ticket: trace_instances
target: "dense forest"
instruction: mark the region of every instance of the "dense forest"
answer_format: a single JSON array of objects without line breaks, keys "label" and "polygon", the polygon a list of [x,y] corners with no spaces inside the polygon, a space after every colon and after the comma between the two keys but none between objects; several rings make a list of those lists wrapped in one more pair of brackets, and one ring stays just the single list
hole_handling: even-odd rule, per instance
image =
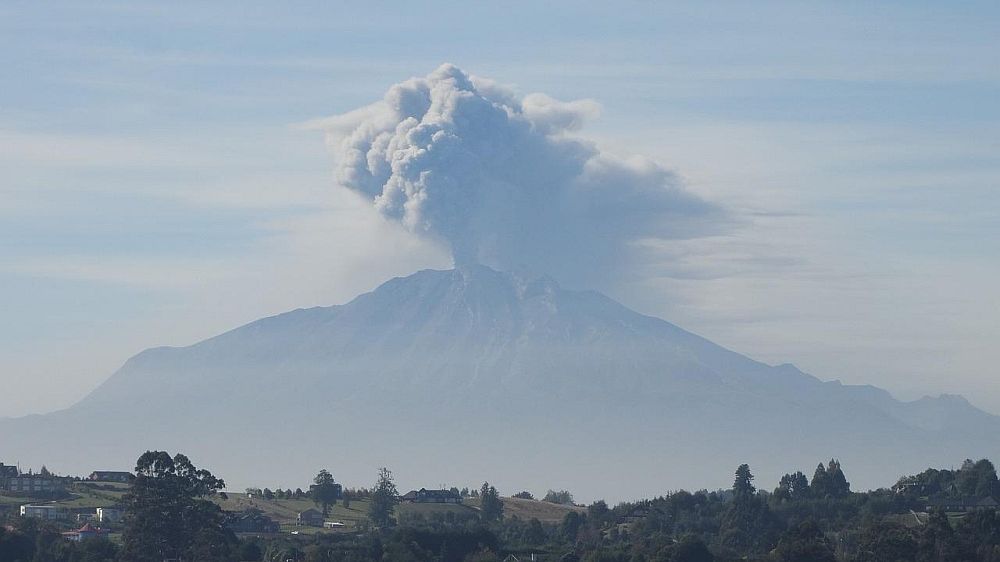
[{"label": "dense forest", "polygon": [[[826,561],[888,562],[1000,562],[1000,518],[995,507],[965,507],[977,499],[995,498],[999,491],[995,468],[989,460],[966,461],[956,470],[932,469],[902,478],[891,487],[865,492],[852,491],[846,472],[836,459],[818,465],[810,477],[800,471],[783,475],[772,490],[763,490],[747,464],[736,468],[732,489],[694,492],[677,491],[644,501],[609,506],[604,500],[568,512],[559,524],[504,515],[504,501],[489,483],[474,492],[479,507],[465,515],[447,513],[397,519],[398,493],[390,471],[381,469],[374,485],[367,490],[368,524],[352,532],[294,535],[288,533],[238,536],[225,526],[225,513],[212,498],[224,488],[224,482],[183,456],[150,451],[139,458],[134,482],[125,498],[126,517],[121,538],[66,541],[52,524],[31,518],[11,517],[0,528],[0,562],[204,561],[353,561],[400,561],[481,562],[507,560],[550,560],[591,562]],[[310,492],[323,509],[344,499],[329,473],[322,471]],[[550,491],[548,501],[572,501],[571,493]],[[517,496],[531,499],[526,491]]]}]

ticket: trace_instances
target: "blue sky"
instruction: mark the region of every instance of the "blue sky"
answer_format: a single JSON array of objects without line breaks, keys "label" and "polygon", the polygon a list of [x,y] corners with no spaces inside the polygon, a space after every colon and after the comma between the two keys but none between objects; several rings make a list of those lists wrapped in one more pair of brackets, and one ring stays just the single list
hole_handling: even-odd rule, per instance
[{"label": "blue sky", "polygon": [[451,62],[476,75],[564,100],[590,98],[600,103],[603,115],[580,132],[612,153],[649,157],[684,178],[689,190],[731,209],[742,225],[730,233],[658,246],[659,264],[624,272],[612,296],[764,361],[793,363],[821,378],[879,385],[906,399],[943,392],[962,393],[978,405],[1000,414],[1000,392],[994,385],[1000,350],[1000,103],[1000,8],[995,3],[865,2],[384,3],[273,3],[5,3],[0,6],[0,379],[0,416],[64,408],[90,390],[132,354],[152,345],[185,345],[257,317],[297,307],[340,303],[392,276],[449,264],[445,252],[383,220],[335,185],[323,135],[301,124],[377,101],[391,84]]}]

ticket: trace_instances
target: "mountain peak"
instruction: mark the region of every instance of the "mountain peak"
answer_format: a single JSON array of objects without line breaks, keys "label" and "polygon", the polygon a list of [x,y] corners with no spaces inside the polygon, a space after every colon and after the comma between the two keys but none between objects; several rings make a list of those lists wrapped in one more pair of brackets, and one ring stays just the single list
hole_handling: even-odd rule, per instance
[{"label": "mountain peak", "polygon": [[[724,485],[731,467],[747,461],[766,475],[807,467],[835,455],[851,467],[852,481],[869,482],[898,476],[880,473],[892,457],[895,469],[919,471],[929,463],[992,453],[990,436],[1000,429],[998,420],[953,397],[903,403],[878,389],[822,382],[787,364],[772,367],[726,349],[663,320],[640,314],[597,292],[564,289],[551,278],[497,271],[486,266],[466,264],[451,270],[426,270],[391,280],[343,305],[298,310],[265,318],[188,347],[151,349],[133,358],[85,400],[70,409],[0,433],[17,437],[8,448],[10,455],[33,450],[31,443],[48,442],[68,456],[61,465],[71,469],[73,462],[126,464],[139,451],[168,442],[204,456],[230,480],[260,481],[269,477],[254,456],[263,446],[305,474],[329,462],[318,442],[352,454],[339,456],[338,470],[346,481],[364,482],[373,466],[389,465],[414,481],[472,481],[488,474],[502,474],[510,487],[530,488],[544,470],[566,479],[557,485],[626,497],[678,484]],[[79,444],[64,440],[64,427],[94,427],[99,441]],[[202,447],[184,438],[210,427],[215,436]],[[717,480],[704,481],[705,466],[725,467]],[[665,465],[676,481],[661,481]],[[971,433],[970,425],[994,432]]]}]

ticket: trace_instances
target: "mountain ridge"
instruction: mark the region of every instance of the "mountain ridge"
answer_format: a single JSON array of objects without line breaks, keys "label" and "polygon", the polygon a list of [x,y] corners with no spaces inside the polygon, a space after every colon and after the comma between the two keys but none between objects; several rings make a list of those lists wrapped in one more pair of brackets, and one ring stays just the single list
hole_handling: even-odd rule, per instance
[{"label": "mountain ridge", "polygon": [[[30,438],[13,440],[14,450],[30,452],[31,437],[61,449],[66,465],[102,455],[128,462],[155,442],[201,452],[244,480],[255,477],[235,459],[249,459],[248,433],[270,442],[262,452],[295,462],[294,473],[308,475],[328,453],[299,451],[295,444],[326,439],[334,449],[349,449],[359,457],[342,469],[356,479],[380,464],[391,464],[425,481],[442,482],[440,464],[457,442],[465,452],[479,456],[444,470],[457,482],[469,482],[479,471],[508,476],[523,487],[539,484],[569,462],[578,473],[569,479],[579,490],[597,490],[595,483],[611,470],[634,475],[603,493],[624,497],[658,485],[650,470],[672,458],[679,486],[692,486],[679,477],[705,478],[695,466],[718,465],[719,474],[711,482],[724,483],[735,464],[752,460],[766,470],[805,470],[824,458],[840,456],[849,470],[853,462],[860,482],[878,482],[888,477],[878,463],[891,459],[910,463],[914,469],[998,452],[995,436],[1000,419],[952,396],[903,402],[876,387],[821,380],[789,364],[771,366],[725,348],[662,319],[640,314],[597,292],[565,290],[549,278],[528,279],[479,265],[447,270],[426,270],[390,280],[342,305],[298,309],[260,319],[188,346],[151,348],[137,354],[84,399],[64,411],[37,417],[0,420]],[[113,432],[76,460],[58,428],[77,424]],[[621,458],[585,453],[592,446],[617,450]],[[531,469],[504,458],[502,452],[532,459]],[[191,445],[191,434],[207,437],[216,446]],[[335,436],[326,436],[322,428],[337,428]]]}]

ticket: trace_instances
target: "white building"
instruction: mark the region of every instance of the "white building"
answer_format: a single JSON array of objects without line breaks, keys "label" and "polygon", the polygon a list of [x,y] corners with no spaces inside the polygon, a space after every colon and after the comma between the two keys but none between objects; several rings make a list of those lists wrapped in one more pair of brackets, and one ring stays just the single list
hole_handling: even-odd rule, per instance
[{"label": "white building", "polygon": [[22,505],[20,508],[20,515],[23,517],[30,517],[51,520],[66,519],[67,513],[65,509],[52,505]]},{"label": "white building", "polygon": [[96,519],[99,523],[104,524],[116,523],[120,521],[124,514],[122,510],[118,508],[98,507],[96,510]]}]

